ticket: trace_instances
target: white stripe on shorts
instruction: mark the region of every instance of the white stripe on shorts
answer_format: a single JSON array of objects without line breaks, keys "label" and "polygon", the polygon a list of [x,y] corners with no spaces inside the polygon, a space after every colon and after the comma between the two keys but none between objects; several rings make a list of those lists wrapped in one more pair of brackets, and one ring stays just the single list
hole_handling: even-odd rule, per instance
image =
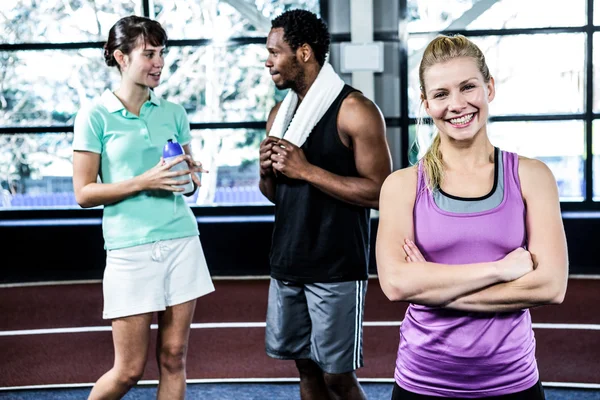
[{"label": "white stripe on shorts", "polygon": [[360,352],[360,345],[362,338],[362,321],[363,317],[362,308],[363,302],[364,300],[362,295],[364,282],[362,281],[356,281],[356,296],[355,319],[355,338],[353,360],[353,366],[355,370],[359,368]]}]

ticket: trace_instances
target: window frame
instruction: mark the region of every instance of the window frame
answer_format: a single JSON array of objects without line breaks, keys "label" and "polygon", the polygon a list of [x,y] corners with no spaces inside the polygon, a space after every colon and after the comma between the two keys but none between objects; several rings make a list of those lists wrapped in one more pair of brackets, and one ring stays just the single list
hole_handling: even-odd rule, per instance
[{"label": "window frame", "polygon": [[[468,37],[571,33],[585,33],[585,48],[584,65],[585,81],[583,113],[572,113],[544,115],[520,115],[516,114],[491,116],[490,122],[560,121],[569,120],[584,120],[585,156],[584,178],[585,186],[584,200],[579,202],[561,202],[562,211],[600,211],[600,201],[593,201],[593,122],[600,119],[600,113],[593,110],[594,89],[593,64],[593,43],[594,33],[600,32],[600,25],[594,26],[594,0],[586,0],[586,24],[578,27],[518,28],[505,29],[447,30],[429,32],[408,32],[406,28],[408,0],[397,0],[399,9],[398,31],[374,31],[374,40],[398,44],[400,61],[399,78],[400,117],[392,117],[384,118],[388,127],[400,128],[401,160],[400,168],[408,167],[409,133],[410,126],[417,122],[416,118],[410,117],[408,103],[409,72],[408,67],[408,37],[441,34],[463,34]],[[0,210],[1,219],[18,220],[61,219],[65,218],[84,223],[89,219],[101,218],[102,209],[12,209]],[[241,206],[191,207],[196,216],[228,216],[269,215],[273,213],[273,205],[239,205]],[[54,50],[92,48],[102,48],[104,42],[79,42],[75,43],[40,43],[0,44],[0,51]],[[190,129],[264,129],[267,121],[245,121],[241,122],[216,122],[190,123]],[[73,126],[0,126],[0,135],[30,133],[64,133],[73,132]],[[250,44],[264,44],[267,37],[233,37],[226,42],[226,46],[236,46]],[[190,46],[205,46],[213,43],[212,39],[184,39],[182,40],[169,40],[169,47]],[[319,0],[320,14],[325,21],[329,21],[329,0]],[[334,34],[330,35],[332,44],[350,41],[350,33]],[[142,0],[142,16],[151,17],[151,0]]]},{"label": "window frame", "polygon": [[[593,65],[593,37],[595,32],[600,32],[600,25],[594,27],[594,0],[586,0],[586,24],[578,27],[517,28],[502,29],[452,30],[445,30],[426,32],[405,33],[407,40],[399,42],[400,48],[400,108],[401,147],[403,150],[400,156],[402,169],[410,164],[408,160],[410,144],[409,139],[409,127],[417,123],[417,118],[409,116],[408,85],[408,37],[414,37],[441,34],[461,34],[468,37],[489,36],[503,36],[564,33],[583,33],[585,37],[585,45],[584,68],[585,80],[583,93],[584,97],[584,112],[580,113],[548,114],[530,114],[526,115],[512,114],[490,116],[489,121],[494,122],[560,121],[573,120],[584,121],[585,133],[584,175],[585,191],[583,201],[569,201],[561,202],[561,210],[566,211],[600,211],[600,201],[593,201],[593,121],[600,118],[600,112],[596,113],[593,110],[594,88]],[[406,30],[408,0],[399,0],[401,30]]]},{"label": "window frame", "polygon": [[[28,224],[35,225],[46,219],[59,220],[68,219],[75,223],[96,225],[100,223],[99,219],[102,215],[102,207],[90,209],[82,209],[44,208],[28,209],[10,208],[0,210],[0,214],[3,220],[12,225],[16,221],[28,220]],[[28,51],[51,50],[76,50],[89,48],[96,49],[102,49],[105,41],[85,41],[80,42],[56,43],[52,42],[36,43],[18,43],[14,44],[0,43],[0,51]],[[272,214],[274,205],[241,205],[239,206],[219,206],[213,207],[191,206],[195,216],[239,216]],[[73,125],[49,125],[51,126],[38,125],[34,126],[0,126],[0,135],[63,133],[73,133]],[[215,129],[265,129],[266,121],[218,122],[190,122],[190,130]],[[231,37],[225,43],[219,42],[219,46],[233,47],[252,44],[265,45],[267,36],[250,36],[248,37]],[[167,41],[169,47],[198,46],[196,47],[208,46],[216,42],[211,39],[171,39]],[[141,0],[141,16],[153,18],[153,5],[151,0]],[[320,9],[326,6],[327,0],[319,0]]]}]

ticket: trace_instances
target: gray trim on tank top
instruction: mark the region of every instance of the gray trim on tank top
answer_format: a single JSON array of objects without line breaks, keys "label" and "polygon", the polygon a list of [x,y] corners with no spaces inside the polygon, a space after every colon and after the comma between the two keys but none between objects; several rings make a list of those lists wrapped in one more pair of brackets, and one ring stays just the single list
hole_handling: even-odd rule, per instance
[{"label": "gray trim on tank top", "polygon": [[495,180],[492,192],[480,198],[462,198],[455,196],[451,196],[438,189],[433,192],[433,198],[436,205],[441,209],[448,212],[457,213],[472,213],[488,211],[498,206],[502,203],[504,196],[504,178],[503,151],[496,151],[495,163],[497,163],[497,170],[495,164],[495,171],[498,171],[494,175]]}]

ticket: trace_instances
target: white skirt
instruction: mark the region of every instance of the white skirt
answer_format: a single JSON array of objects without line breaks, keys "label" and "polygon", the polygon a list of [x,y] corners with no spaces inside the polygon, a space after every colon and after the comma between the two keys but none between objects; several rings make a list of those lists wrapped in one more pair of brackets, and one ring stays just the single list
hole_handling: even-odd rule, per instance
[{"label": "white skirt", "polygon": [[198,236],[194,236],[156,242],[122,249],[108,250],[103,282],[104,305],[103,318],[110,319],[164,310],[168,307],[192,300],[214,291],[214,286],[207,265],[201,244]]}]

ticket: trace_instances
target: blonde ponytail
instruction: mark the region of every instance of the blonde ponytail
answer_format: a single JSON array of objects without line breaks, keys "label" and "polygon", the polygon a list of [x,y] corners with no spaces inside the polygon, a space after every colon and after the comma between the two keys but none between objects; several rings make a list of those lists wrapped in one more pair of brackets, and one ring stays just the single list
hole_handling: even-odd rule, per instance
[{"label": "blonde ponytail", "polygon": [[409,150],[409,161],[410,165],[415,165],[421,160],[423,164],[427,186],[428,189],[432,191],[440,186],[443,173],[442,162],[441,160],[442,156],[439,149],[440,145],[440,139],[439,134],[436,130],[432,135],[430,129],[424,126],[426,123],[423,118],[423,103],[421,103],[416,120],[416,130],[414,140]]},{"label": "blonde ponytail", "polygon": [[428,190],[433,191],[439,188],[441,184],[443,176],[443,166],[442,155],[440,149],[440,145],[441,141],[439,133],[435,133],[435,138],[423,157],[423,166]]}]

